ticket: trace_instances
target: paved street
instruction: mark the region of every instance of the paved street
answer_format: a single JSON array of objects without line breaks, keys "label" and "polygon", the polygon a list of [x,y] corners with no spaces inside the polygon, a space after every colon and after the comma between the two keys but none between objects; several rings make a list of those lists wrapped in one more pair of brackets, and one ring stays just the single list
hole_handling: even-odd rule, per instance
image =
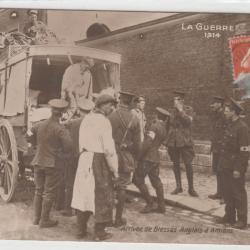
[{"label": "paved street", "polygon": [[[137,212],[144,207],[144,202],[139,198],[135,198],[133,203],[127,204],[127,208],[126,212],[128,223],[126,227],[118,229],[108,228],[115,236],[109,241],[122,242],[134,242],[189,243],[203,243],[226,244],[250,244],[250,232],[235,230],[214,224],[214,217],[191,211],[179,208],[167,206],[167,211],[165,215],[155,214],[144,215]],[[75,241],[74,233],[75,231],[75,217],[62,217],[57,211],[53,213],[60,222],[59,227],[48,229],[41,229],[31,224],[32,212],[31,202],[32,192],[32,184],[30,181],[23,190],[20,186],[18,191],[22,198],[13,203],[6,204],[0,202],[0,239],[35,240],[60,240]],[[89,224],[89,231],[92,232],[93,222],[93,218]],[[85,240],[91,241],[91,236]]]},{"label": "paved street", "polygon": [[[182,171],[182,180],[184,192],[177,195],[173,195],[169,194],[175,189],[175,182],[174,175],[172,169],[170,165],[161,166],[160,174],[164,187],[165,196],[165,200],[171,205],[178,206],[196,211],[204,214],[218,217],[222,217],[224,214],[224,205],[221,205],[218,200],[214,200],[208,199],[208,195],[216,192],[216,177],[212,173],[208,171],[204,172],[199,171],[198,172],[194,165],[194,184],[195,188],[199,195],[198,198],[191,197],[188,193],[188,186],[185,171]],[[250,219],[250,184],[249,180],[246,184],[248,195],[248,216]],[[148,186],[151,194],[155,196],[155,192],[149,182],[148,177],[145,182],[149,184]],[[138,194],[138,189],[134,185],[130,185],[128,189]]]}]

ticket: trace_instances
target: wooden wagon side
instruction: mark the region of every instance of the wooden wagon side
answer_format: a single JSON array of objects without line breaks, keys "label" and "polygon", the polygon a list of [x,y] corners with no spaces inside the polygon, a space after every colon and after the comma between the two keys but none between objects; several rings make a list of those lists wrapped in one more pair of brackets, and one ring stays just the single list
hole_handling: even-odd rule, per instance
[{"label": "wooden wagon side", "polygon": [[116,73],[113,80],[115,84],[113,87],[119,92],[120,86],[120,55],[115,53],[81,46],[59,45],[36,45],[34,46],[20,48],[20,45],[17,49],[10,47],[6,51],[0,55],[0,195],[3,200],[7,202],[12,200],[17,183],[19,168],[18,156],[26,152],[28,148],[28,144],[25,138],[25,133],[32,125],[30,121],[30,111],[29,88],[34,75],[32,71],[39,71],[41,65],[47,65],[48,69],[52,64],[59,64],[67,62],[64,66],[68,66],[83,57],[91,58],[102,61],[110,62],[114,64]]}]

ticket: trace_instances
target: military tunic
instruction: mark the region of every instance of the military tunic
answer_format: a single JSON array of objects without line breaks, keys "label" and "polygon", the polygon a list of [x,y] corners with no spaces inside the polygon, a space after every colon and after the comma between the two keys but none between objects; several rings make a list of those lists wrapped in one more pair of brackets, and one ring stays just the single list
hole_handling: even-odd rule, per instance
[{"label": "military tunic", "polygon": [[193,143],[191,127],[192,123],[192,118],[191,114],[187,114],[192,112],[193,111],[184,106],[184,111],[181,112],[177,110],[174,110],[173,114],[170,118],[170,125],[166,143],[165,143],[168,148],[168,150],[171,160],[178,165],[178,163],[179,165],[181,156],[185,164],[191,164],[192,161],[195,155],[194,152],[193,147],[194,143]]},{"label": "military tunic", "polygon": [[119,168],[118,168],[121,184],[125,188],[127,184],[131,183],[131,173],[135,171],[136,165],[136,157],[139,149],[140,143],[140,127],[138,118],[134,116],[128,108],[128,107],[124,105],[120,105],[118,109],[112,113],[109,117],[112,127],[112,132],[113,138],[115,142],[116,150],[118,157],[118,164]]},{"label": "military tunic", "polygon": [[140,151],[139,158],[141,164],[139,164],[135,172],[133,181],[137,187],[138,186],[145,185],[145,177],[148,175],[151,183],[154,188],[157,188],[163,185],[159,177],[159,166],[160,160],[159,149],[166,137],[166,127],[164,122],[160,120],[154,120],[150,126],[147,132]]},{"label": "military tunic", "polygon": [[[236,213],[237,212],[238,220],[246,224],[247,222],[247,195],[245,187],[245,174],[247,169],[249,157],[249,146],[250,142],[249,137],[249,131],[247,125],[240,119],[238,119],[229,123],[225,131],[221,150],[221,154],[219,164],[219,170],[221,171],[222,177],[223,196],[225,200],[226,205],[225,212],[227,219],[231,221],[235,221]],[[241,174],[239,178],[234,178],[233,173],[235,171],[237,171]]]},{"label": "military tunic", "polygon": [[46,199],[50,200],[55,198],[56,191],[60,181],[62,173],[61,164],[64,157],[69,155],[72,151],[72,142],[70,136],[68,132],[63,125],[59,124],[58,120],[52,117],[51,118],[34,126],[31,130],[33,134],[31,139],[33,143],[37,145],[36,152],[31,164],[34,166],[35,181],[36,189],[36,195],[42,196]]}]

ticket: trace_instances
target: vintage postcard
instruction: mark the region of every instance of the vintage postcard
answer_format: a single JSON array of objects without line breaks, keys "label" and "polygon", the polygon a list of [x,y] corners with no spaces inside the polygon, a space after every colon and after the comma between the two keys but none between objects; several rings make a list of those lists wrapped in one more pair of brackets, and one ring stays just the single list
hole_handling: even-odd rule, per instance
[{"label": "vintage postcard", "polygon": [[250,14],[224,13],[191,13],[103,11],[28,9],[0,9],[0,240],[13,240],[140,243],[160,243],[249,245],[250,241],[249,215],[250,175],[249,161],[250,149]]}]

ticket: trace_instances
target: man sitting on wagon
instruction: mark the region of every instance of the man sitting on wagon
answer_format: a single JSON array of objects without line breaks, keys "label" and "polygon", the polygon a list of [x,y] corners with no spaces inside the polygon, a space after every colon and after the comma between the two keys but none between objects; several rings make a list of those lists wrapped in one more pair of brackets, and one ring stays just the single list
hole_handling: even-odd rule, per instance
[{"label": "man sitting on wagon", "polygon": [[79,98],[84,97],[87,99],[92,99],[92,95],[93,91],[92,86],[92,75],[90,71],[90,68],[93,64],[92,60],[88,58],[83,58],[80,62],[70,65],[65,71],[64,75],[63,75],[61,91],[61,98],[69,101],[70,103],[70,111],[72,116],[76,111],[77,111]]},{"label": "man sitting on wagon", "polygon": [[36,10],[28,10],[27,12],[29,19],[29,20],[25,25],[23,31],[23,33],[27,36],[32,40],[31,44],[41,44],[55,42],[55,43],[59,43],[59,41],[54,32],[51,31],[42,21],[38,20],[38,11]]}]

